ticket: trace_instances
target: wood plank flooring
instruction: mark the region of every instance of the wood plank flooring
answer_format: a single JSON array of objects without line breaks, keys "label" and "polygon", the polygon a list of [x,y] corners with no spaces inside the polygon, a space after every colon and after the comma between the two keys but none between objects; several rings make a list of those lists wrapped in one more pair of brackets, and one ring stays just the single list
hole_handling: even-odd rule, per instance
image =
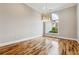
[{"label": "wood plank flooring", "polygon": [[[53,47],[54,43],[52,46],[52,40],[53,41],[59,42],[58,43],[59,48],[58,48],[60,56],[61,55],[79,55],[79,45],[78,41],[74,40],[64,39],[59,38],[57,39],[58,38],[46,37],[41,37],[37,38],[29,40],[26,41],[13,44],[1,47],[0,48],[0,55],[48,55],[48,51],[49,51],[51,47]],[[53,49],[52,50],[53,52]]]},{"label": "wood plank flooring", "polygon": [[61,55],[79,55],[79,43],[75,40],[62,39],[59,39],[59,51]]},{"label": "wood plank flooring", "polygon": [[52,46],[50,43],[45,41],[46,39],[41,38],[37,38],[35,39],[34,39],[23,42],[13,44],[1,47],[0,48],[0,54],[3,55],[47,55],[48,53],[49,48],[53,47]]}]

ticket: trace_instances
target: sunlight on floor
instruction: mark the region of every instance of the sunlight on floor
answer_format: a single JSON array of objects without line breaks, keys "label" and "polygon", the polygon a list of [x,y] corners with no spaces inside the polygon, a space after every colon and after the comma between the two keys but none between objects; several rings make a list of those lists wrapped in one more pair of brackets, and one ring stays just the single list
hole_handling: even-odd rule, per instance
[{"label": "sunlight on floor", "polygon": [[51,49],[49,50],[48,55],[59,55],[58,45],[58,41],[52,41],[52,45],[53,45]]}]

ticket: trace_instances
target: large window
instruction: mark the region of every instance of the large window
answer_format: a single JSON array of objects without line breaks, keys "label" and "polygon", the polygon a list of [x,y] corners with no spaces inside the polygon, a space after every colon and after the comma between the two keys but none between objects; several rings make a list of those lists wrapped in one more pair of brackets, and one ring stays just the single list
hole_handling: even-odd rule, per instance
[{"label": "large window", "polygon": [[58,33],[58,26],[59,18],[57,14],[52,13],[51,18],[52,27],[50,31],[48,32],[53,33]]}]

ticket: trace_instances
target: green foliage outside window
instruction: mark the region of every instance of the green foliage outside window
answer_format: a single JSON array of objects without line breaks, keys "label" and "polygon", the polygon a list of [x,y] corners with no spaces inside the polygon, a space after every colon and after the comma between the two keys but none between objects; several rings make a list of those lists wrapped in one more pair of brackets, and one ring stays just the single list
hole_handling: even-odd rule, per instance
[{"label": "green foliage outside window", "polygon": [[56,27],[52,27],[51,31],[48,32],[52,33],[58,33],[58,28]]}]

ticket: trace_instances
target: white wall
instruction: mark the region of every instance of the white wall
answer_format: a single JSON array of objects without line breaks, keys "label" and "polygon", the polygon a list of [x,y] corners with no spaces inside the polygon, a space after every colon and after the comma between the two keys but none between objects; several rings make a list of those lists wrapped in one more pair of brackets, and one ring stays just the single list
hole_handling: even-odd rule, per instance
[{"label": "white wall", "polygon": [[23,4],[0,4],[0,43],[4,42],[13,41],[25,38],[29,37],[38,36],[36,35],[41,35],[42,33],[42,26],[41,17],[40,13],[39,13],[31,8]]},{"label": "white wall", "polygon": [[79,4],[77,4],[77,37],[79,40]]},{"label": "white wall", "polygon": [[[73,38],[77,38],[77,23],[76,10],[76,6],[72,6],[74,7],[67,8],[59,11],[53,12],[59,15],[59,35],[60,37]],[[50,30],[51,26],[52,25],[50,23],[46,23],[47,24],[46,26],[46,32],[48,32]],[[49,24],[50,24],[50,25],[48,25]]]},{"label": "white wall", "polygon": [[69,8],[56,12],[59,16],[60,20],[59,18],[59,36],[70,38],[77,38],[77,19],[76,10],[76,6],[74,6]]},{"label": "white wall", "polygon": [[50,20],[49,22],[46,22],[45,25],[45,33],[49,33],[49,31],[51,31],[52,24]]}]

